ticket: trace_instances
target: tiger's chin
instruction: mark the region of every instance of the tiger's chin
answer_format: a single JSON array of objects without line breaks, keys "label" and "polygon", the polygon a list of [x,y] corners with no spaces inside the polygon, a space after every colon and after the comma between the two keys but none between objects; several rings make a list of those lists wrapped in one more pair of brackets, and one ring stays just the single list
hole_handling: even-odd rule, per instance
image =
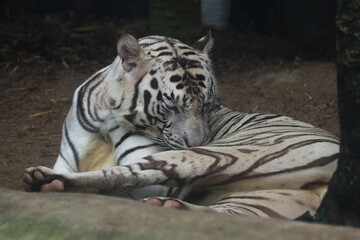
[{"label": "tiger's chin", "polygon": [[180,150],[187,149],[188,147],[183,145],[175,144],[170,142],[165,139],[163,141],[166,146],[169,150]]}]

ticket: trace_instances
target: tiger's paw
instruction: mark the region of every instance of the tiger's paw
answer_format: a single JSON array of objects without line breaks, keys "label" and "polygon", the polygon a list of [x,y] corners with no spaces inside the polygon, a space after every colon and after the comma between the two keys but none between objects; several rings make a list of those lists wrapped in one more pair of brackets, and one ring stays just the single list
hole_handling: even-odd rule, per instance
[{"label": "tiger's paw", "polygon": [[157,197],[155,198],[148,198],[141,200],[144,202],[151,205],[160,207],[178,209],[186,209],[185,205],[182,202],[182,201],[176,199],[170,198]]},{"label": "tiger's paw", "polygon": [[32,167],[25,170],[26,172],[23,177],[24,187],[26,191],[45,192],[60,192],[64,191],[65,188],[63,179],[64,178],[59,175],[55,173],[52,169],[45,167],[40,166],[42,167]]}]

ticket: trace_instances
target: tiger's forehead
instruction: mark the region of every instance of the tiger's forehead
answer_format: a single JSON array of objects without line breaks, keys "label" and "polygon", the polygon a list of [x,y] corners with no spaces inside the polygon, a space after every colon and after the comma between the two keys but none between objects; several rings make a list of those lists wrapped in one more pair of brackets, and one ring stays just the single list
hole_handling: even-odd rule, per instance
[{"label": "tiger's forehead", "polygon": [[171,46],[180,47],[181,50],[181,48],[188,49],[193,49],[187,45],[176,39],[171,38],[163,36],[149,36],[142,38],[138,39],[138,42],[142,48],[148,50],[152,50],[161,51],[166,49],[165,47],[170,45]]},{"label": "tiger's forehead", "polygon": [[146,55],[154,61],[154,67],[149,73],[151,76],[151,86],[163,85],[163,94],[172,95],[173,100],[184,106],[193,105],[197,102],[201,104],[208,100],[215,92],[215,88],[212,73],[210,66],[209,59],[205,55],[198,52],[189,46],[175,39],[158,36],[150,36],[145,38],[139,39],[139,43],[144,50]]},{"label": "tiger's forehead", "polygon": [[199,65],[196,61],[202,61],[207,62],[208,60],[204,55],[199,53],[191,47],[183,43],[178,40],[171,38],[159,36],[147,36],[149,37],[142,38],[138,40],[140,45],[144,50],[146,55],[151,58],[155,59],[159,62],[164,62],[165,65],[171,65],[171,62],[167,62],[168,60],[172,60],[183,66],[191,67],[195,67]]}]

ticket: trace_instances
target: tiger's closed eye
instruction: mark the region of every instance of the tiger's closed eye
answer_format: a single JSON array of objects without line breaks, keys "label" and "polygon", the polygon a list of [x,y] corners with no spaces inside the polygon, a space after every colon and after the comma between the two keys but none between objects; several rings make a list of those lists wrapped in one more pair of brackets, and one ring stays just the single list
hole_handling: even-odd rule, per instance
[{"label": "tiger's closed eye", "polygon": [[172,102],[166,102],[168,103],[163,102],[165,103],[163,104],[166,109],[172,111],[176,113],[176,114],[180,112],[178,107]]}]

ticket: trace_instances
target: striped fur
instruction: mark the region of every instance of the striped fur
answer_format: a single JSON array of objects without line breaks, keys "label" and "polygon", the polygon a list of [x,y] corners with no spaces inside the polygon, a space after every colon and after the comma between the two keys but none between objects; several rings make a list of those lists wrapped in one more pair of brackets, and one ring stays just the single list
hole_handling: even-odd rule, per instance
[{"label": "striped fur", "polygon": [[28,168],[27,172],[33,176],[35,171],[41,171],[46,178],[42,181],[33,181],[33,189],[57,179],[63,180],[66,191],[90,192],[124,196],[136,199],[156,198],[161,201],[172,199],[179,202],[184,209],[268,218],[294,219],[314,215],[327,189],[327,185],[336,167],[339,147],[337,138],[327,132],[291,118],[272,114],[250,114],[233,111],[216,102],[216,83],[207,53],[211,49],[212,42],[210,34],[201,39],[192,47],[170,38],[157,36],[149,36],[135,41],[132,36],[126,35],[119,40],[118,47],[119,55],[112,64],[93,75],[76,90],[72,106],[64,124],[60,153],[53,169],[42,167]]}]

